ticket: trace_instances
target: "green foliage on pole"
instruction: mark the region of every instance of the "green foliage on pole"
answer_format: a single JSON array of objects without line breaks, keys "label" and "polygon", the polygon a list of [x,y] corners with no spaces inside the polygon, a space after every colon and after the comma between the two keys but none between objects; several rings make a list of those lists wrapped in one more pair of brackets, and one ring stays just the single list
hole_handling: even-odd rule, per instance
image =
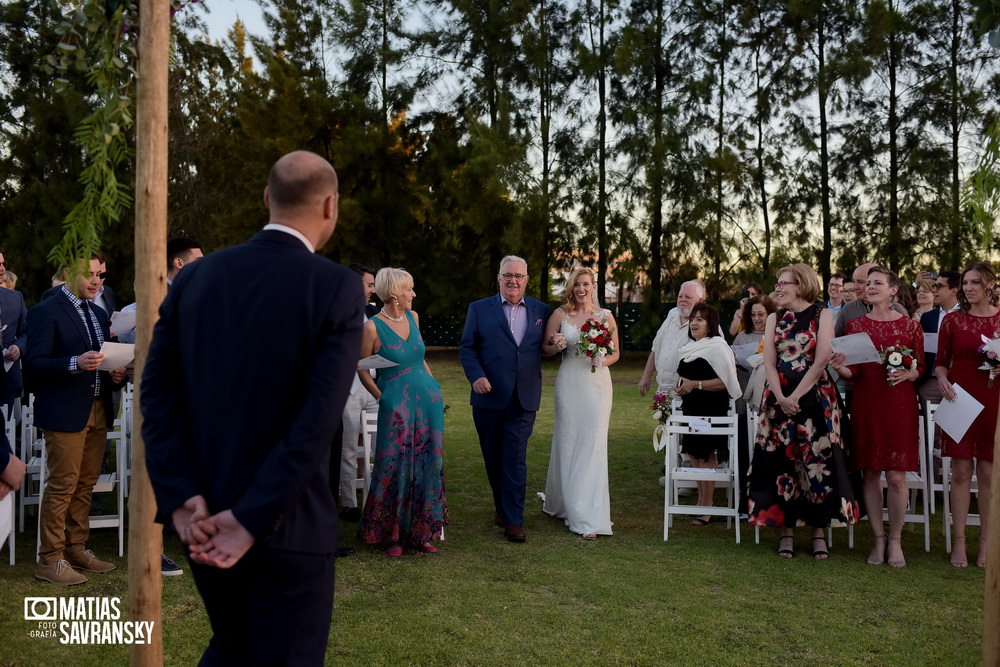
[{"label": "green foliage on pole", "polygon": [[[85,157],[85,164],[79,178],[84,194],[62,222],[63,238],[49,253],[48,258],[53,266],[82,270],[86,259],[101,247],[102,234],[109,225],[118,221],[132,203],[131,186],[119,179],[122,166],[135,154],[128,141],[134,120],[132,89],[135,71],[124,60],[136,56],[130,32],[125,29],[125,12],[134,8],[131,4],[90,0],[77,6],[64,16],[57,29],[62,38],[55,53],[48,56],[44,66],[48,73],[65,73],[72,69],[85,73],[88,83],[94,88],[98,101],[95,109],[77,127],[74,136]],[[56,78],[57,90],[70,85],[67,78]]]}]

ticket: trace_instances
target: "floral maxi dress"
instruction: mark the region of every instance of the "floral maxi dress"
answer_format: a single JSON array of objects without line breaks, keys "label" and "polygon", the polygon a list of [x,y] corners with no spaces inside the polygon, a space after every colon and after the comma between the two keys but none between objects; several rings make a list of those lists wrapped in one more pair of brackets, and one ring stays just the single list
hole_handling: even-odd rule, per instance
[{"label": "floral maxi dress", "polygon": [[[749,524],[788,528],[799,526],[826,527],[833,519],[850,525],[857,522],[859,510],[852,491],[841,433],[841,409],[835,385],[825,368],[816,383],[799,401],[800,412],[790,417],[781,410],[770,387],[765,387],[749,476],[748,493]],[[774,337],[777,370],[782,392],[786,396],[792,393],[812,366],[816,352],[819,320],[823,305],[813,305],[798,313],[782,309],[778,311]]]},{"label": "floral maxi dress", "polygon": [[377,383],[382,392],[379,402],[377,438],[370,489],[363,511],[359,535],[361,541],[372,544],[397,540],[408,547],[417,547],[439,535],[443,527],[448,524],[442,458],[444,406],[439,383],[427,372],[424,363],[425,346],[415,322],[407,310],[410,334],[405,340],[378,318],[373,318],[381,343],[379,354],[399,365],[379,370]]}]

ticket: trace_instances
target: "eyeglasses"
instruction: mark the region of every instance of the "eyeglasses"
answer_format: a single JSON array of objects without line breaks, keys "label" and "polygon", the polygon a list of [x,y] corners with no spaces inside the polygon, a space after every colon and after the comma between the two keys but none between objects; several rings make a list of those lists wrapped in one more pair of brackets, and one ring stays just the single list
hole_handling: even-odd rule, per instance
[{"label": "eyeglasses", "polygon": [[7,268],[8,264],[4,261],[0,261],[0,267]]},{"label": "eyeglasses", "polygon": [[515,273],[504,273],[499,276],[505,280],[514,280],[521,281],[527,278],[527,274]]},{"label": "eyeglasses", "polygon": [[797,282],[793,281],[779,281],[775,283],[776,288],[777,287],[781,287],[783,288],[788,286],[797,285]]},{"label": "eyeglasses", "polygon": [[949,288],[949,285],[945,284],[934,283],[930,286],[932,291],[937,291],[940,289],[945,289]]},{"label": "eyeglasses", "polygon": [[842,288],[844,284],[840,283],[831,282],[827,285],[830,287],[837,287]]},{"label": "eyeglasses", "polygon": [[97,274],[97,276],[101,281],[105,280],[108,276],[108,272],[102,272]]}]

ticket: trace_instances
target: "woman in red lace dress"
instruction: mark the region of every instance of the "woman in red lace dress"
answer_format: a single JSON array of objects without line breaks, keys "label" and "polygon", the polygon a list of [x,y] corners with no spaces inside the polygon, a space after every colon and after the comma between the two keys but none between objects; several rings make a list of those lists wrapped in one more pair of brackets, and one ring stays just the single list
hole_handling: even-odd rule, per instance
[{"label": "woman in red lace dress", "polygon": [[[908,497],[905,472],[919,470],[918,443],[918,408],[914,383],[924,373],[923,333],[918,323],[892,309],[892,302],[900,286],[898,277],[887,269],[877,266],[870,269],[864,289],[867,301],[873,307],[868,314],[848,322],[845,334],[867,333],[879,352],[895,346],[909,349],[908,359],[899,358],[906,369],[889,373],[886,365],[873,362],[848,366],[843,366],[844,354],[833,355],[831,362],[841,377],[855,380],[852,406],[853,462],[855,469],[862,470],[864,498],[874,541],[867,563],[877,565],[888,561],[893,568],[906,565],[901,546],[901,537]],[[887,502],[890,530],[887,537],[882,520],[882,496],[881,475],[884,470],[888,486]]]},{"label": "woman in red lace dress", "polygon": [[961,309],[945,316],[940,329],[935,370],[942,396],[953,401],[956,395],[951,383],[957,383],[983,405],[983,409],[960,442],[956,442],[946,434],[942,434],[942,455],[952,457],[951,505],[956,536],[951,555],[951,564],[956,567],[968,567],[965,530],[970,502],[970,483],[972,472],[972,459],[976,459],[976,472],[978,479],[978,503],[981,522],[978,566],[985,568],[993,452],[1000,392],[1000,382],[990,384],[995,371],[982,370],[983,356],[977,349],[982,345],[981,336],[1000,338],[1000,310],[995,292],[996,271],[988,262],[977,262],[963,272],[959,297]]}]

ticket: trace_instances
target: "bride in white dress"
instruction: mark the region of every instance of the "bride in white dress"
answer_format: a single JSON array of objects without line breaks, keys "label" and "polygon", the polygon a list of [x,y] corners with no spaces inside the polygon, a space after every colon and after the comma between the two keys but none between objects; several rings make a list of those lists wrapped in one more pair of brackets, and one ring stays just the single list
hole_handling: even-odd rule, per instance
[{"label": "bride in white dress", "polygon": [[[612,402],[612,385],[608,367],[619,359],[620,349],[617,327],[613,315],[598,305],[594,275],[588,268],[574,270],[567,281],[566,304],[555,311],[548,322],[543,346],[546,356],[562,350],[564,354],[555,384],[555,423],[542,511],[552,516],[563,519],[569,530],[591,540],[598,535],[612,535],[608,478],[607,439]],[[578,352],[576,347],[581,335],[581,327],[592,317],[607,323],[612,332],[615,352],[609,356],[590,358]]]}]

